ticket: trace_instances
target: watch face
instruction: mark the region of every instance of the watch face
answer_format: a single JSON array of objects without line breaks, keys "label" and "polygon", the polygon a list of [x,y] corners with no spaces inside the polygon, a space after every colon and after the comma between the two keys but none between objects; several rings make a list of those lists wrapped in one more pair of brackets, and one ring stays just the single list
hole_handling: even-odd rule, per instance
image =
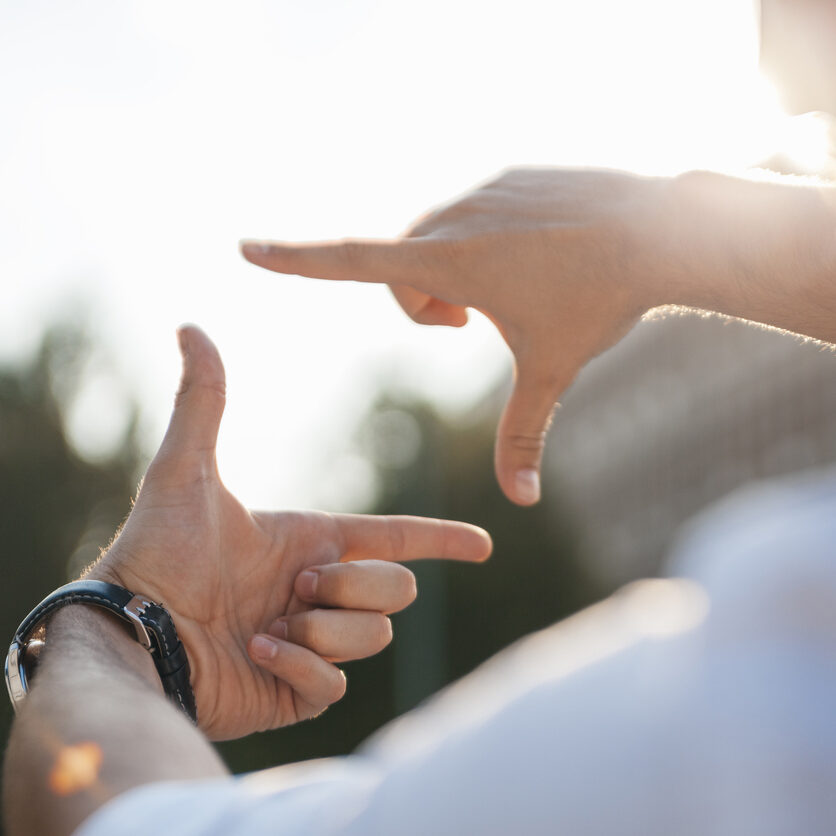
[{"label": "watch face", "polygon": [[836,114],[836,0],[761,0],[761,69],[777,89],[785,108],[792,114],[819,111]]}]

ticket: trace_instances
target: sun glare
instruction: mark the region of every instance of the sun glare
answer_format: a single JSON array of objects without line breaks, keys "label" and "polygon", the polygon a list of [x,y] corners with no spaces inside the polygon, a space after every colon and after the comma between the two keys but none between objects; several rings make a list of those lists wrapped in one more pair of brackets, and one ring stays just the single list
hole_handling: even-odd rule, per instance
[{"label": "sun glare", "polygon": [[[82,290],[91,301],[91,327],[142,406],[148,447],[153,450],[165,426],[178,370],[172,330],[184,320],[204,326],[225,354],[231,397],[221,439],[225,478],[248,505],[308,505],[318,501],[323,449],[338,451],[386,375],[447,408],[467,409],[507,373],[507,351],[490,326],[478,317],[462,332],[411,326],[381,288],[327,285],[260,274],[236,255],[240,237],[301,239],[397,235],[417,214],[513,165],[605,166],[666,175],[696,167],[740,171],[780,151],[809,165],[821,155],[821,144],[801,121],[789,124],[758,74],[757,29],[751,0],[663,0],[499,3],[488,0],[338,3],[249,0],[236,5],[192,1],[176,4],[92,0],[80,11],[43,16],[30,4],[10,4],[0,35],[0,69],[17,82],[0,92],[0,103],[16,131],[0,132],[0,275],[15,276],[0,314],[0,356],[33,349],[41,321],[55,320],[66,298]],[[70,423],[85,456],[114,439],[108,388],[90,384]],[[256,469],[268,449],[282,466]]]},{"label": "sun glare", "polygon": [[818,173],[826,170],[831,161],[830,118],[823,114],[806,114],[791,119],[787,118],[784,127],[785,132],[782,141],[782,147],[792,162],[804,173]]}]

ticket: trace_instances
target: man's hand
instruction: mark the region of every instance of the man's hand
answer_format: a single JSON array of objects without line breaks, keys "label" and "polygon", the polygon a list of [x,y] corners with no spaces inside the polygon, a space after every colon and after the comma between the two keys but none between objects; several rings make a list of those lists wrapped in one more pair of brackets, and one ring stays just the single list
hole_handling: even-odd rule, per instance
[{"label": "man's hand", "polygon": [[351,240],[308,244],[244,242],[243,255],[252,263],[279,272],[331,279],[388,283],[406,313],[418,323],[460,326],[467,322],[466,306],[478,309],[492,320],[512,350],[516,366],[515,386],[499,425],[495,456],[497,477],[506,496],[522,505],[533,504],[539,497],[539,469],[547,430],[557,399],[587,361],[620,339],[647,310],[663,305],[693,307],[756,321],[831,342],[836,340],[836,189],[789,180],[762,182],[691,171],[674,178],[646,178],[604,170],[524,169],[510,172],[424,217],[395,241]]},{"label": "man's hand", "polygon": [[647,309],[663,302],[650,281],[660,275],[660,247],[653,247],[662,210],[663,182],[609,171],[515,170],[424,217],[397,241],[345,241],[304,244],[245,242],[242,254],[254,264],[279,272],[331,279],[388,283],[407,314],[418,323],[460,326],[467,322],[466,306],[478,309],[492,320],[512,350],[516,363],[516,383],[498,429],[495,460],[498,480],[508,498],[526,506],[540,499],[539,472],[546,433],[558,398],[586,362],[622,337]]},{"label": "man's hand", "polygon": [[216,467],[215,444],[225,401],[225,373],[216,348],[199,329],[186,326],[179,333],[183,364],[183,377],[168,431],[147,473],[127,523],[106,555],[88,572],[90,577],[114,582],[162,603],[170,612],[189,656],[200,727],[212,739],[229,739],[313,717],[344,694],[345,678],[332,662],[364,657],[380,651],[391,639],[391,626],[385,614],[402,609],[415,598],[414,576],[396,562],[427,557],[483,561],[491,550],[490,537],[481,529],[462,523],[407,517],[376,517],[314,513],[268,513],[247,511],[223,486]]}]

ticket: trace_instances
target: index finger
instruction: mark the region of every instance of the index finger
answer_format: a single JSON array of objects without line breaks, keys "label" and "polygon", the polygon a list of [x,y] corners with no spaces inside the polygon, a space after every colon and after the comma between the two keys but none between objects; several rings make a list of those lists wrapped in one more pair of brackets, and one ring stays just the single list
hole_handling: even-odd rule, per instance
[{"label": "index finger", "polygon": [[347,240],[303,243],[260,241],[241,241],[241,254],[253,264],[280,273],[334,280],[417,285],[424,289],[431,290],[427,283],[432,281],[432,266],[435,255],[435,242],[424,239],[345,239]]},{"label": "index finger", "polygon": [[436,558],[470,562],[481,562],[488,558],[492,549],[492,541],[487,532],[476,526],[461,522],[409,516],[382,516],[341,514],[334,516],[344,541],[343,561],[374,559],[402,562],[415,559]]}]

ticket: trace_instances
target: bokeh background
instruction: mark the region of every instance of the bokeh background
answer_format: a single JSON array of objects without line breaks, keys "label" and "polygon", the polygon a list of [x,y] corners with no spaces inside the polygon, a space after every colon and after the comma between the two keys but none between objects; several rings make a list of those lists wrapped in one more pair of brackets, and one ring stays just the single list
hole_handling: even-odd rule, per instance
[{"label": "bokeh background", "polygon": [[[179,370],[173,330],[182,321],[196,321],[217,341],[227,365],[229,401],[219,447],[220,470],[231,489],[249,506],[413,513],[465,519],[490,529],[497,549],[485,567],[420,565],[418,602],[395,619],[395,641],[380,657],[348,665],[349,696],[316,720],[221,747],[235,770],[349,751],[369,733],[517,638],[599,599],[625,580],[658,572],[679,524],[711,500],[749,480],[836,459],[836,367],[831,353],[792,337],[713,318],[654,315],[584,372],[566,397],[548,448],[544,500],[536,509],[515,509],[500,496],[491,471],[492,432],[511,376],[507,350],[489,324],[478,316],[462,331],[420,328],[403,317],[382,287],[322,283],[259,272],[236,255],[240,237],[295,239],[395,235],[425,209],[513,164],[603,165],[665,175],[699,166],[734,171],[762,162],[786,172],[823,172],[828,166],[827,120],[787,117],[759,70],[759,7],[748,0],[658,0],[570,2],[243,0],[237,2],[0,0],[0,635],[9,636],[34,603],[94,558],[129,510],[131,495],[164,430]],[[785,72],[786,1],[768,0],[779,24],[764,21],[766,68],[793,111],[830,108],[825,98],[795,106],[786,95],[809,87]],[[0,736],[5,738],[11,711],[0,701]]]}]

